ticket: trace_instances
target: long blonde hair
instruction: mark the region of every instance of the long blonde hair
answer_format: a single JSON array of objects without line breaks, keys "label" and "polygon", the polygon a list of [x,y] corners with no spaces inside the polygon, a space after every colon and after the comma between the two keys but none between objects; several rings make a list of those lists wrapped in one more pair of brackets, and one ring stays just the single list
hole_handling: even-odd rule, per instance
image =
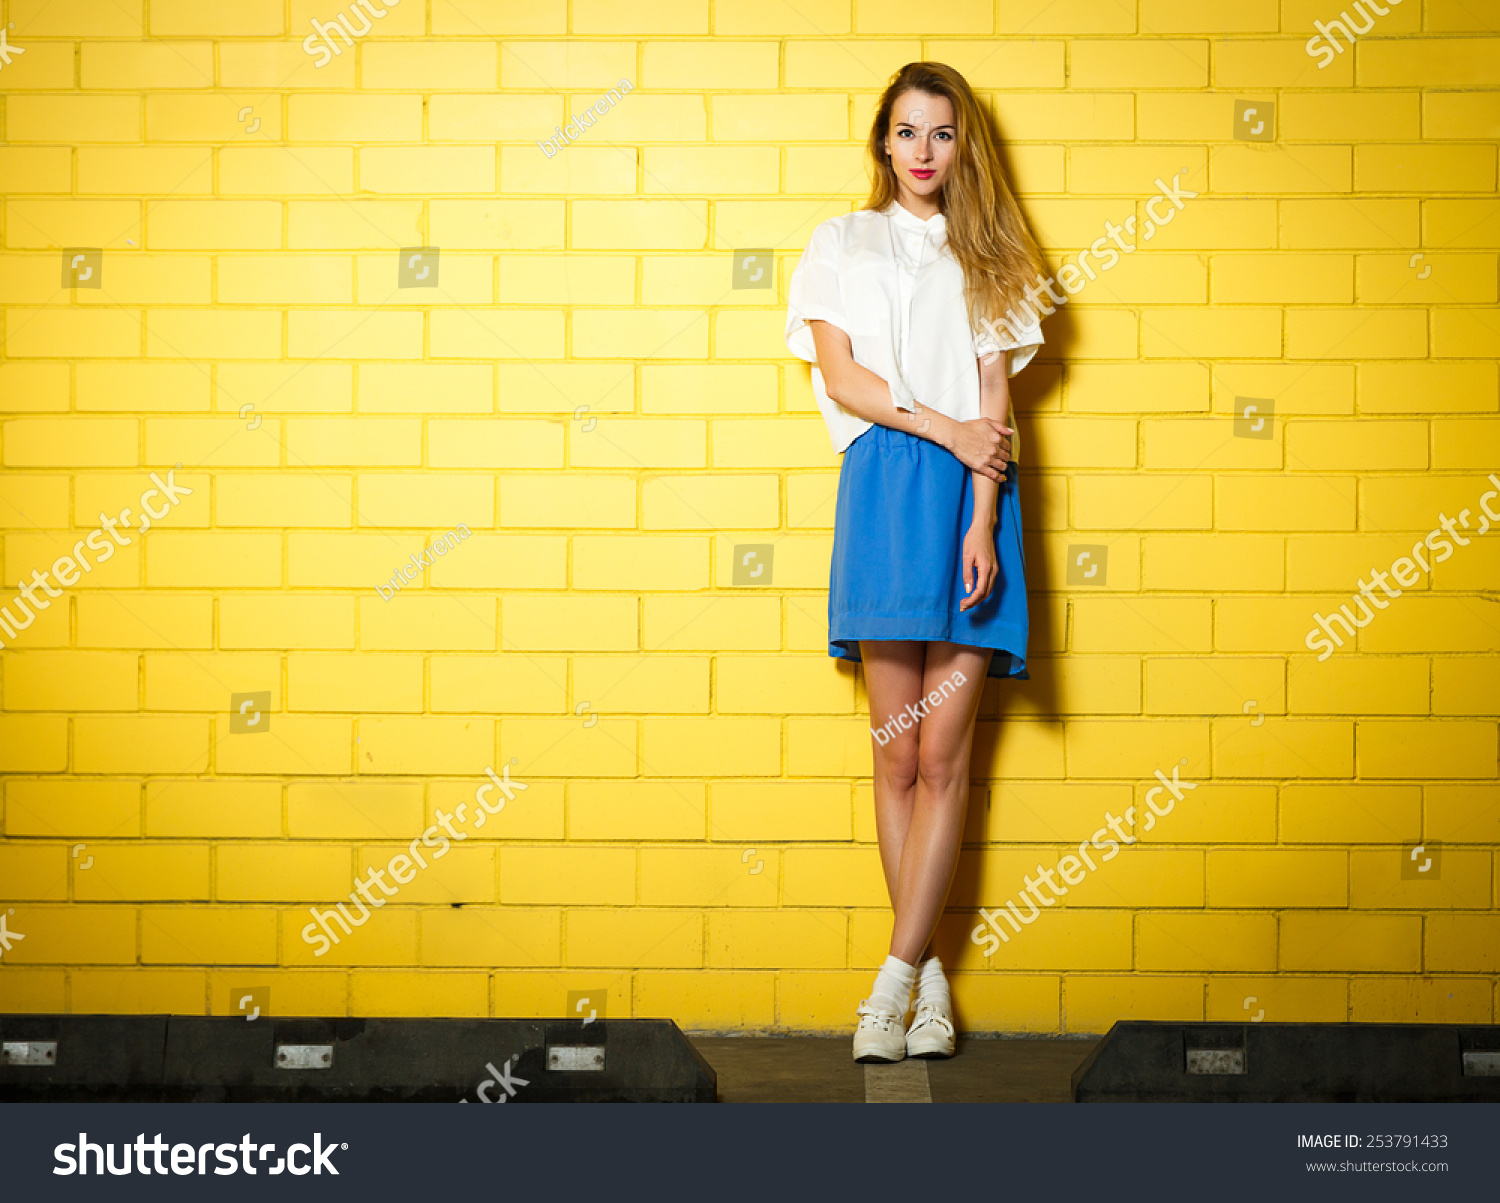
[{"label": "long blonde hair", "polygon": [[885,148],[894,102],[909,90],[948,98],[955,112],[956,140],[951,168],[940,195],[940,208],[945,216],[947,245],[963,271],[970,327],[981,328],[986,321],[997,322],[1014,306],[1024,306],[1024,290],[1042,271],[1044,260],[1006,180],[999,155],[1000,136],[988,111],[978,101],[961,73],[943,63],[922,61],[905,64],[893,77],[880,99],[866,147],[874,166],[874,182],[865,209],[881,211],[898,197],[897,175]]}]

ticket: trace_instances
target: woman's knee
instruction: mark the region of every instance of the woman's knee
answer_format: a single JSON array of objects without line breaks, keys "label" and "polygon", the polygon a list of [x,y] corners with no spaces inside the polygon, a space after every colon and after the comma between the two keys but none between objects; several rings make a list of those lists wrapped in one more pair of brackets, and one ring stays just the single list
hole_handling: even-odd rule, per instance
[{"label": "woman's knee", "polygon": [[914,787],[918,778],[919,766],[918,744],[915,738],[899,738],[876,748],[874,759],[875,772],[889,785],[900,790],[906,790]]},{"label": "woman's knee", "polygon": [[918,778],[929,790],[944,791],[967,775],[966,758],[960,750],[924,742],[918,746],[916,768]]}]

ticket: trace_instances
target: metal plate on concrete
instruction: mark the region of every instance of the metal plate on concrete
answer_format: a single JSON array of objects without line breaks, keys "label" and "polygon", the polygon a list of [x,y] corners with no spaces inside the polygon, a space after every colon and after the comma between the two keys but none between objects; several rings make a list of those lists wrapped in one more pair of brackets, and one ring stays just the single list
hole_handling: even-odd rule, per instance
[{"label": "metal plate on concrete", "polygon": [[1500,1077],[1500,1052],[1492,1051],[1465,1051],[1463,1055],[1463,1068],[1465,1076],[1476,1077]]},{"label": "metal plate on concrete", "polygon": [[1223,1075],[1242,1074],[1246,1073],[1244,1053],[1243,1049],[1207,1049],[1189,1048],[1186,1053],[1186,1070],[1187,1074],[1210,1075]]},{"label": "metal plate on concrete", "polygon": [[547,1047],[547,1067],[549,1071],[580,1072],[602,1072],[605,1068],[605,1050],[603,1046],[593,1045],[551,1046]]},{"label": "metal plate on concrete", "polygon": [[276,1049],[275,1065],[277,1069],[290,1070],[327,1070],[333,1067],[333,1046],[328,1044],[309,1044],[307,1045],[278,1045]]},{"label": "metal plate on concrete", "polygon": [[21,1066],[50,1066],[56,1064],[57,1042],[31,1041],[29,1042],[5,1042],[0,1045],[0,1062],[6,1065]]}]

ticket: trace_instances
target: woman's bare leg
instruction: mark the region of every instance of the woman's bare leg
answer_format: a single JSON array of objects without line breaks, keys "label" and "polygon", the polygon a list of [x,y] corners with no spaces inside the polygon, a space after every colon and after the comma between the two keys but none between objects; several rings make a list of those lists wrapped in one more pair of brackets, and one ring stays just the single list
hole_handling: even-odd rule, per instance
[{"label": "woman's bare leg", "polygon": [[[954,877],[967,811],[970,755],[976,719],[991,651],[941,642],[927,643],[920,688],[922,698],[939,689],[945,681],[955,686],[939,704],[930,707],[917,732],[916,779],[892,894],[895,918],[890,955],[916,965],[936,930]],[[877,785],[877,825],[879,830],[880,792]],[[886,837],[880,836],[884,861]],[[874,709],[875,688],[870,689]],[[877,756],[877,782],[881,767]]]},{"label": "woman's bare leg", "polygon": [[[873,730],[884,727],[893,734],[883,745],[872,735],[874,758],[873,788],[879,848],[893,911],[896,906],[898,873],[914,807],[918,772],[918,724],[911,719],[906,709],[909,703],[914,709],[922,694],[926,644],[915,641],[860,641]],[[900,730],[898,715],[908,723],[908,730]]]}]

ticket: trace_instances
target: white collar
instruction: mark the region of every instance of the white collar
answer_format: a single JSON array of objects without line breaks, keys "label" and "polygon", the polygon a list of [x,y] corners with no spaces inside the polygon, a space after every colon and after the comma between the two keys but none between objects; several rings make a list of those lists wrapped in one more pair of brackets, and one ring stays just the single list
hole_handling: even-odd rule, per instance
[{"label": "white collar", "polygon": [[940,212],[925,220],[912,213],[897,201],[893,200],[880,212],[894,223],[917,232],[925,232],[934,235],[944,232],[946,223],[944,215]]}]

